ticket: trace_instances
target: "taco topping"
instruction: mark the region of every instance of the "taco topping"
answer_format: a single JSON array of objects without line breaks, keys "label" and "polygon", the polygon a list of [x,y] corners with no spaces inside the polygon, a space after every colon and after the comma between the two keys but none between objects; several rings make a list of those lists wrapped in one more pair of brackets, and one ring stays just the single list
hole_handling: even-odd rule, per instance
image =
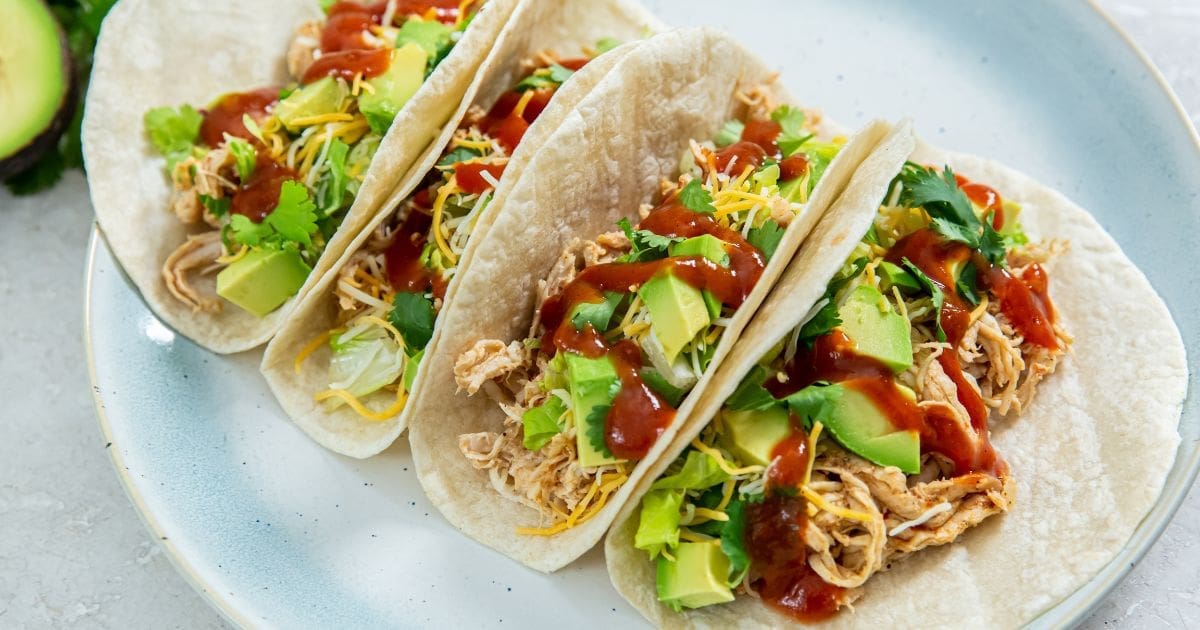
[{"label": "taco topping", "polygon": [[[623,484],[634,461],[644,458],[673,421],[678,407],[708,370],[726,327],[754,288],[792,219],[804,210],[813,187],[841,145],[814,139],[815,118],[789,106],[771,108],[757,91],[744,97],[749,106],[743,118],[729,121],[712,142],[691,144],[678,183],[666,184],[659,206],[643,210],[641,223],[618,222],[621,231],[605,234],[593,241],[573,240],[539,289],[540,307],[526,341],[481,340],[459,358],[455,368],[457,383],[471,395],[482,389],[497,399],[506,416],[503,433],[485,432],[460,436],[460,450],[476,467],[487,470],[494,486],[504,496],[534,508],[543,516],[543,526],[518,530],[530,535],[553,535],[586,521],[602,509],[609,496]],[[790,168],[788,178],[782,177],[781,161],[800,156],[810,168]]]},{"label": "taco topping", "polygon": [[[367,5],[341,1],[330,6],[325,19],[300,25],[286,54],[292,84],[223,95],[204,109],[160,107],[148,111],[143,120],[153,144],[167,159],[167,169],[175,188],[171,208],[182,222],[198,229],[165,263],[161,274],[173,296],[198,311],[220,311],[225,300],[260,317],[274,311],[298,291],[345,216],[363,182],[374,153],[396,115],[462,35],[471,17],[483,2],[451,0],[393,0]],[[216,273],[216,295],[199,290],[191,281],[194,276]]]},{"label": "taco topping", "polygon": [[[332,409],[345,403],[370,422],[389,420],[401,411],[451,280],[482,212],[488,207],[510,158],[528,127],[537,119],[561,84],[588,60],[563,60],[546,51],[530,62],[527,76],[497,100],[489,111],[473,106],[456,131],[439,161],[410,196],[374,232],[369,240],[340,270],[335,291],[338,303],[337,327],[314,341],[297,356],[296,367],[326,341],[330,346],[329,388],[316,394],[316,400],[327,400]],[[375,393],[388,394],[389,404],[380,410],[360,400]]]},{"label": "taco topping", "polygon": [[715,418],[643,496],[635,545],[656,561],[658,599],[678,611],[733,601],[739,593],[752,593],[769,605],[800,620],[823,619],[860,596],[863,583],[895,560],[921,548],[953,542],[964,530],[1009,507],[1016,489],[1006,464],[991,445],[988,424],[992,410],[1002,417],[1029,404],[1039,380],[1053,371],[1071,339],[1056,323],[1046,265],[1062,244],[1030,245],[1018,222],[1020,208],[989,188],[943,171],[908,163],[896,180],[872,227],[804,322],[790,333],[748,374]]}]

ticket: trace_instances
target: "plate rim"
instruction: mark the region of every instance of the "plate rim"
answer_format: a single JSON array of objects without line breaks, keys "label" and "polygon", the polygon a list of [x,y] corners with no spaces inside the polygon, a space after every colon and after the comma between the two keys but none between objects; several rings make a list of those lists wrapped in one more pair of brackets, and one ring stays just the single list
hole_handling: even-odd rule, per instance
[{"label": "plate rim", "polygon": [[[82,333],[88,377],[94,412],[111,462],[123,489],[143,525],[153,537],[177,572],[225,621],[239,628],[260,627],[227,597],[214,588],[176,544],[150,509],[126,466],[119,448],[112,448],[116,444],[97,376],[92,325],[92,306],[96,260],[101,241],[108,247],[106,238],[99,224],[93,221],[84,269],[83,320]],[[1174,480],[1167,479],[1154,506],[1140,521],[1120,551],[1087,582],[1029,622],[1030,628],[1048,625],[1071,627],[1077,626],[1099,606],[1145,556],[1158,540],[1182,505],[1200,472],[1200,445],[1193,442],[1189,453],[1179,452],[1190,445],[1182,439],[1172,469],[1184,464],[1183,474]],[[1148,54],[1099,4],[1099,0],[1086,0],[1083,7],[1097,14],[1113,35],[1125,45],[1147,72],[1185,127],[1193,149],[1200,155],[1200,134],[1172,86]],[[117,263],[116,268],[124,278],[125,271]],[[1196,394],[1189,388],[1185,400]]]}]

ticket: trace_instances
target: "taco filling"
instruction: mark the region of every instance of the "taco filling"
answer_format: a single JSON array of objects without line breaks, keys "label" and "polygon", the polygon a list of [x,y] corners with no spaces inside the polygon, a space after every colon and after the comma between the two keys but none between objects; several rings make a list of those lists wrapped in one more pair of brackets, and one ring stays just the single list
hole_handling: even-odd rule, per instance
[{"label": "taco filling", "polygon": [[460,435],[459,450],[477,468],[486,470],[499,494],[540,511],[540,526],[519,529],[520,534],[553,535],[584,522],[599,512],[674,419],[677,409],[707,370],[731,318],[751,293],[793,219],[805,210],[810,193],[842,144],[814,138],[815,115],[787,106],[772,108],[761,89],[742,96],[748,107],[744,118],[729,121],[712,141],[690,144],[678,182],[664,182],[661,205],[643,207],[638,226],[621,219],[619,229],[589,241],[574,238],[539,288],[539,306],[528,338],[520,341],[480,340],[455,362],[456,383],[472,395],[484,388],[505,412],[504,431]]},{"label": "taco filling", "polygon": [[[197,311],[219,312],[227,301],[261,318],[279,307],[299,290],[344,218],[362,184],[374,154],[396,115],[460,38],[483,0],[391,0],[370,5],[342,2],[331,4],[325,19],[300,25],[286,55],[291,84],[223,95],[200,111],[189,105],[154,108],[144,115],[144,125],[155,147],[166,157],[167,172],[174,184],[172,210],[181,222],[198,229],[167,258],[161,274],[172,296]],[[193,286],[195,274],[216,274],[216,295]]]},{"label": "taco filling", "polygon": [[1056,323],[1046,266],[1063,243],[1029,244],[1019,224],[1020,207],[987,187],[942,170],[907,164],[896,178],[870,229],[803,324],[792,331],[746,376],[718,414],[643,497],[635,543],[657,563],[657,598],[675,610],[718,605],[748,594],[798,620],[821,620],[858,598],[867,579],[913,551],[954,541],[963,531],[1010,507],[1016,488],[1006,463],[990,444],[989,416],[1019,414],[1031,402],[1039,382],[1053,371],[1072,340]]},{"label": "taco filling", "polygon": [[[528,63],[529,73],[488,110],[473,105],[459,126],[436,166],[426,175],[413,194],[403,201],[340,270],[334,290],[338,303],[337,327],[315,340],[296,357],[297,368],[320,344],[330,344],[329,388],[314,395],[317,400],[328,400],[332,408],[346,403],[367,421],[388,420],[401,411],[425,348],[430,339],[448,287],[479,218],[492,199],[509,160],[529,126],[538,118],[562,83],[589,61],[588,57],[563,59],[544,51]],[[375,409],[359,400],[377,392],[389,394],[390,403]]]}]

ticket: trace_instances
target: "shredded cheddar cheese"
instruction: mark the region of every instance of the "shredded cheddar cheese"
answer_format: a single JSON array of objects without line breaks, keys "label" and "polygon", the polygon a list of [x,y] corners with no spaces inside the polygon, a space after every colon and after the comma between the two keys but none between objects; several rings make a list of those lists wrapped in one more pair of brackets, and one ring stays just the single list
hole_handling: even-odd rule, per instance
[{"label": "shredded cheddar cheese", "polygon": [[407,396],[403,387],[398,387],[395,402],[386,409],[376,412],[369,409],[356,397],[348,391],[339,389],[333,389],[320,392],[314,395],[314,399],[319,402],[332,398],[339,398],[365,419],[379,422],[386,421],[392,418],[402,410],[407,400]]},{"label": "shredded cheddar cheese", "polygon": [[302,365],[310,355],[323,345],[328,342],[333,334],[340,334],[341,331],[328,331],[319,335],[303,347],[297,355],[294,362],[294,370],[296,374],[300,374],[302,369]]},{"label": "shredded cheddar cheese", "polygon": [[825,511],[847,520],[852,520],[867,523],[872,521],[873,517],[869,514],[833,505],[828,502],[818,493],[807,487],[803,487],[800,492],[811,504],[820,510]]},{"label": "shredded cheddar cheese", "polygon": [[759,472],[765,470],[764,466],[754,465],[739,468],[735,468],[727,462],[721,453],[716,449],[704,444],[698,439],[693,439],[691,445],[698,450],[713,458],[721,469],[729,475],[734,476]]},{"label": "shredded cheddar cheese", "polygon": [[452,175],[448,182],[439,188],[438,194],[433,207],[432,231],[439,249],[451,265],[456,265],[457,257],[453,252],[442,233],[441,226],[443,219],[444,206],[449,196],[457,187],[456,177]]}]

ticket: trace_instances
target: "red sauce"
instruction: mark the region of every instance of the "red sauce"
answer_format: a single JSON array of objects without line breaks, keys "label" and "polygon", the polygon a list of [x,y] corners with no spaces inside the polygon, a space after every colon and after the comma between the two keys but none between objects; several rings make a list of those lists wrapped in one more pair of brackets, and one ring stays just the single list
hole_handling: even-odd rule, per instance
[{"label": "red sauce", "polygon": [[605,419],[605,441],[610,451],[617,457],[634,460],[643,458],[675,417],[675,409],[644,382],[640,375],[642,359],[640,348],[631,340],[624,340],[617,343],[609,353],[621,382],[621,386]]},{"label": "red sauce", "polygon": [[744,129],[740,141],[756,144],[767,154],[771,156],[778,156],[780,151],[776,142],[783,129],[780,124],[769,119],[761,119],[753,118],[745,122]]},{"label": "red sauce", "polygon": [[558,294],[546,300],[541,307],[541,320],[546,329],[543,346],[547,350],[558,347],[559,333],[570,334],[574,327],[566,316],[578,303],[602,301],[604,291],[632,292],[659,272],[668,272],[694,287],[708,290],[723,303],[735,307],[740,306],[753,289],[765,266],[762,254],[735,231],[719,225],[711,216],[693,212],[671,200],[657,207],[638,227],[665,236],[690,238],[704,234],[710,234],[726,242],[730,260],[729,267],[722,267],[701,256],[670,257],[654,261],[637,263],[609,263],[586,268]]},{"label": "red sauce", "polygon": [[204,111],[199,136],[202,143],[211,148],[216,148],[224,142],[224,134],[256,142],[258,141],[246,128],[243,123],[243,118],[246,114],[257,123],[262,123],[269,115],[278,99],[279,88],[263,88],[249,92],[227,94],[221,97],[208,109]]},{"label": "red sauce", "polygon": [[1050,349],[1060,348],[1053,326],[1054,316],[1053,307],[1048,295],[1048,279],[1043,268],[1036,263],[1027,268],[1019,278],[1006,269],[990,267],[980,273],[980,284],[993,292],[1000,301],[1001,310],[1026,342]]},{"label": "red sauce", "polygon": [[1004,223],[1003,200],[997,191],[987,185],[972,182],[966,178],[956,174],[955,178],[959,187],[973,203],[994,213],[992,218],[993,228],[999,230]]},{"label": "red sauce", "polygon": [[485,171],[498,181],[505,169],[507,163],[490,164],[482,162],[468,162],[454,164],[455,177],[457,184],[466,194],[481,194],[492,189],[492,184],[482,176]]},{"label": "red sauce", "polygon": [[339,2],[331,8],[321,35],[320,46],[322,53],[327,54],[343,51],[373,48],[364,38],[364,33],[369,32],[370,27],[380,24],[382,13],[373,13],[370,8],[349,2]]},{"label": "red sauce", "polygon": [[337,77],[349,82],[353,81],[356,75],[361,73],[364,79],[381,75],[388,69],[390,62],[390,51],[385,48],[373,49],[347,50],[325,54],[310,65],[304,74],[302,82],[306,84],[316,81],[327,76]]},{"label": "red sauce", "polygon": [[792,416],[793,432],[772,450],[773,461],[768,471],[764,500],[759,503],[748,503],[744,539],[751,562],[747,583],[767,604],[788,615],[803,621],[819,621],[836,613],[845,596],[845,589],[825,582],[808,564],[804,534],[807,523],[807,501],[796,493],[805,473],[808,461],[807,438],[797,418]]},{"label": "red sauce", "polygon": [[253,174],[247,182],[243,182],[237,191],[233,194],[230,206],[231,213],[245,216],[255,223],[261,223],[278,205],[282,185],[286,181],[299,179],[297,173],[286,166],[271,159],[260,152],[257,156]]},{"label": "red sauce", "polygon": [[439,299],[444,297],[447,283],[440,274],[421,264],[420,257],[425,245],[432,218],[418,207],[413,207],[385,252],[386,268],[392,288],[396,292],[424,293],[430,291]]},{"label": "red sauce", "polygon": [[731,174],[740,175],[749,166],[757,169],[764,163],[768,156],[767,152],[759,145],[752,142],[740,141],[716,152],[714,169],[719,173],[727,172]]},{"label": "red sauce", "polygon": [[780,170],[780,181],[785,182],[801,178],[808,170],[809,165],[806,155],[799,153],[790,157],[781,160],[779,164]]}]

